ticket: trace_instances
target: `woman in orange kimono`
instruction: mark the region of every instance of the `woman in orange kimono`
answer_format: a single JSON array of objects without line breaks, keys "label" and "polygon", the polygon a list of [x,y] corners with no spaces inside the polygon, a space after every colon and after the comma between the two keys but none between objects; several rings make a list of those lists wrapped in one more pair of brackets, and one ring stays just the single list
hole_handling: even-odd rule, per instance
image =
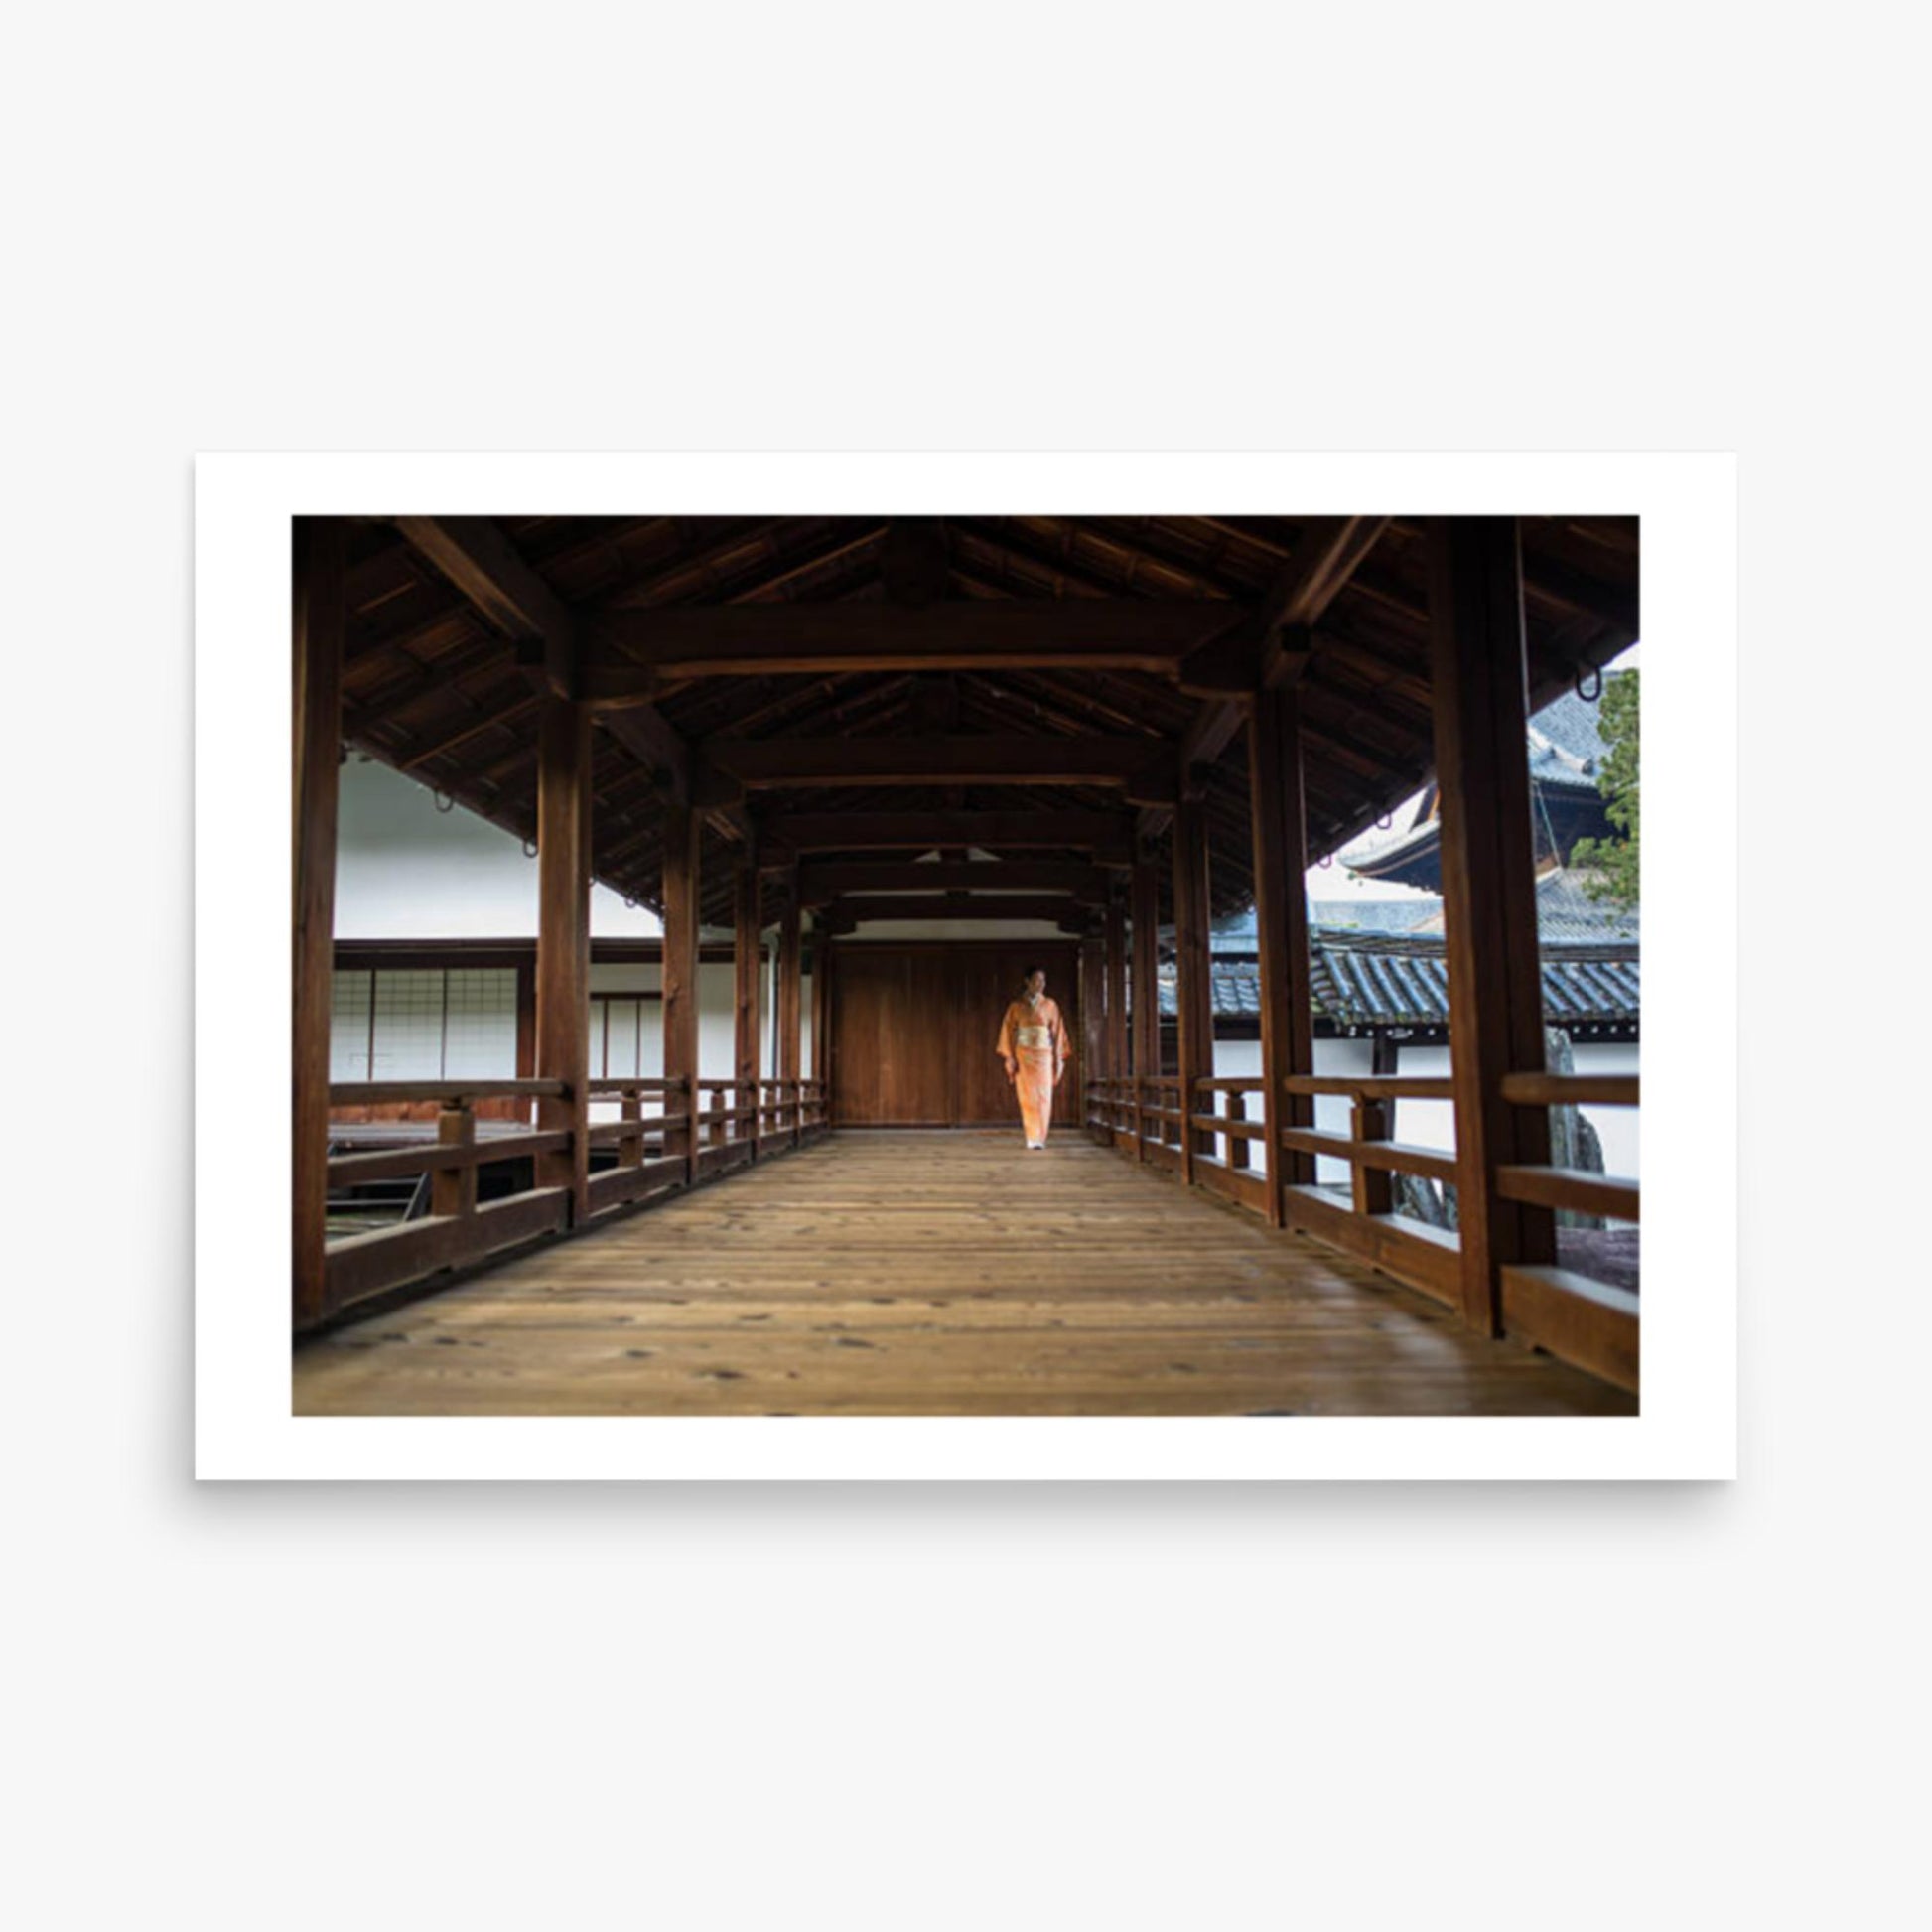
[{"label": "woman in orange kimono", "polygon": [[1000,1031],[997,1048],[1018,1094],[1028,1149],[1041,1149],[1046,1144],[1054,1093],[1070,1050],[1066,1027],[1056,1002],[1044,996],[1045,972],[1037,967],[1027,974],[1022,996],[1009,1003]]}]

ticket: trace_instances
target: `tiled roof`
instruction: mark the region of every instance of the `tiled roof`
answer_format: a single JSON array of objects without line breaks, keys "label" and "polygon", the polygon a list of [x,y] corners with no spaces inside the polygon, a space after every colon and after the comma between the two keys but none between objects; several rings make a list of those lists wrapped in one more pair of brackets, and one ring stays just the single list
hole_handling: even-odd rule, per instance
[{"label": "tiled roof", "polygon": [[[1310,937],[1311,976],[1316,1017],[1343,1031],[1380,1027],[1443,1028],[1449,1023],[1449,992],[1443,940],[1400,938],[1317,929]],[[1634,944],[1545,944],[1542,961],[1545,1017],[1555,1026],[1631,1025],[1640,1017],[1640,968]],[[1216,958],[1211,969],[1216,1019],[1254,1019],[1260,1015],[1259,966],[1252,960]],[[1160,980],[1161,1016],[1173,1019],[1176,1011],[1174,971],[1170,965]]]},{"label": "tiled roof", "polygon": [[[1552,941],[1587,941],[1635,944],[1640,932],[1639,908],[1620,910],[1607,903],[1591,900],[1585,890],[1583,873],[1573,868],[1557,868],[1542,875],[1537,882],[1538,935],[1546,944]],[[1440,937],[1445,929],[1441,900],[1425,910],[1425,916],[1408,929],[1414,934]]]},{"label": "tiled roof", "polygon": [[[1634,944],[1640,933],[1638,910],[1622,911],[1587,897],[1580,870],[1560,868],[1542,874],[1537,883],[1539,937],[1546,942],[1569,940]],[[1441,938],[1444,931],[1443,900],[1432,895],[1401,899],[1311,899],[1308,907],[1311,930],[1382,936],[1421,936]],[[1215,921],[1210,930],[1211,954],[1253,957],[1259,941],[1253,909]],[[1163,941],[1172,944],[1172,927],[1163,929]]]},{"label": "tiled roof", "polygon": [[[1532,735],[1532,767],[1547,764],[1553,777],[1564,771],[1592,785],[1608,749],[1600,735],[1601,701],[1588,702],[1571,693],[1565,693],[1540,710],[1529,722]],[[1538,752],[1534,741],[1540,738],[1561,757]],[[1618,677],[1627,673],[1612,672],[1604,674],[1604,689]]]}]

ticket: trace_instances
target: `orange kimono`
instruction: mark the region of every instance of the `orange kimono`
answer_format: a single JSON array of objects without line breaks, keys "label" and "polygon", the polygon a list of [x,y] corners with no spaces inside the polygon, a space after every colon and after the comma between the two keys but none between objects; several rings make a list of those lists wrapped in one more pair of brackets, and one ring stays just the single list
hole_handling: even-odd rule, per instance
[{"label": "orange kimono", "polygon": [[1050,1124],[1054,1089],[1063,1063],[1070,1053],[1067,1032],[1058,1006],[1052,999],[1043,995],[1035,1003],[1020,997],[1009,1004],[1000,1031],[997,1050],[1003,1058],[1015,1063],[1014,1083],[1019,1099],[1026,1139],[1030,1146],[1044,1146]]}]

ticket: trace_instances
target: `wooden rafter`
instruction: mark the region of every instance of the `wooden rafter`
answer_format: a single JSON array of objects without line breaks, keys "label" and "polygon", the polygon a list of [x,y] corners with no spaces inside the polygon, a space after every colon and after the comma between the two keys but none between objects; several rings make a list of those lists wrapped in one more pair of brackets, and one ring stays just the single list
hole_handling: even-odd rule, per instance
[{"label": "wooden rafter", "polygon": [[560,697],[574,696],[578,633],[573,616],[489,518],[404,516],[395,519],[398,531],[500,630],[520,645],[536,647],[519,653],[519,662],[541,661],[551,692]]},{"label": "wooden rafter", "polygon": [[821,851],[899,850],[919,851],[946,848],[1124,851],[1132,838],[1131,812],[1052,810],[1026,811],[958,811],[845,812],[774,811],[763,822],[764,835],[773,846],[797,854]]},{"label": "wooden rafter", "polygon": [[921,786],[937,783],[1056,785],[1077,784],[1124,788],[1135,797],[1173,795],[1173,749],[1156,738],[1036,737],[986,734],[876,738],[708,739],[702,748],[705,759],[751,789],[867,785]]},{"label": "wooden rafter", "polygon": [[961,890],[1029,893],[1062,892],[1097,900],[1105,895],[1109,874],[1101,867],[1076,862],[1043,860],[997,861],[859,861],[806,863],[800,867],[798,891],[804,905],[823,904],[844,895],[905,891],[944,892]]},{"label": "wooden rafter", "polygon": [[[581,679],[581,640],[576,618],[521,557],[505,535],[486,517],[442,518],[414,516],[395,519],[399,533],[431,562],[499,628],[523,646],[518,660],[530,666],[540,661],[547,687],[557,696],[576,697]],[[621,720],[607,718],[604,726],[638,761],[663,774],[674,797],[689,794],[689,759],[683,741],[654,706],[632,705]]]},{"label": "wooden rafter", "polygon": [[[1252,649],[1256,687],[1265,688],[1294,680],[1306,663],[1310,647],[1307,635],[1338,595],[1386,527],[1387,517],[1327,517],[1309,519],[1281,571],[1263,593],[1245,622],[1246,641]],[[1251,703],[1242,696],[1206,700],[1182,738],[1182,768],[1213,763],[1245,723]],[[1165,822],[1164,808],[1154,807],[1143,821],[1143,833],[1157,832]],[[1284,630],[1295,634],[1285,642]]]},{"label": "wooden rafter", "polygon": [[1089,905],[1099,901],[1082,901],[1070,896],[970,894],[891,897],[846,897],[830,902],[824,909],[830,923],[888,920],[1032,919],[1055,921],[1087,919]]},{"label": "wooden rafter", "polygon": [[1020,667],[1130,669],[1163,673],[1242,617],[1241,606],[1214,601],[1007,599],[933,603],[919,610],[848,602],[758,606],[740,605],[604,613],[594,620],[601,646],[586,669],[586,694],[598,705],[632,703],[654,696],[662,679],[707,676],[821,675],[838,671],[994,669]]}]

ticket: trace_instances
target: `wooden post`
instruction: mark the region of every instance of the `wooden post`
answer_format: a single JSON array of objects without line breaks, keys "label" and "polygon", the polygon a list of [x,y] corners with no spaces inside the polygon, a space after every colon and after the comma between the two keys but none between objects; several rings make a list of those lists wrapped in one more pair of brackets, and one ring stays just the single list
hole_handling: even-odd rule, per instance
[{"label": "wooden post", "polygon": [[1105,950],[1106,969],[1104,1074],[1112,1080],[1124,1079],[1130,1072],[1126,991],[1126,928],[1122,890],[1117,878],[1110,877],[1107,892]]},{"label": "wooden post", "polygon": [[572,1137],[567,1148],[536,1157],[536,1185],[569,1187],[571,1225],[582,1225],[589,1217],[588,1076],[590,850],[592,716],[589,706],[546,695],[540,717],[538,790],[539,917],[536,961],[536,1078],[565,1082],[564,1096],[538,1100],[538,1131],[568,1130]]},{"label": "wooden post", "polygon": [[1499,1167],[1548,1161],[1548,1124],[1544,1111],[1512,1108],[1502,1100],[1501,1081],[1510,1072],[1545,1070],[1527,734],[1527,678],[1520,551],[1514,518],[1436,518],[1430,528],[1432,680],[1450,1027],[1463,1320],[1491,1335],[1500,1328],[1499,1267],[1508,1264],[1550,1264],[1556,1259],[1552,1211],[1505,1201],[1495,1189]]},{"label": "wooden post", "polygon": [[[1228,1138],[1228,1164],[1230,1168],[1244,1170],[1250,1167],[1250,1143],[1246,1137],[1231,1134]],[[1245,1123],[1248,1118],[1247,1096],[1238,1089],[1230,1089],[1226,1095],[1226,1115],[1230,1122]]]},{"label": "wooden post", "polygon": [[820,1127],[829,1128],[832,1123],[832,1069],[833,1051],[832,1029],[832,934],[826,932],[814,934],[813,975],[813,1077],[821,1086]]},{"label": "wooden post", "polygon": [[345,621],[345,529],[339,518],[295,518],[293,533],[292,1068],[292,1317],[298,1329],[328,1314],[326,1250],[333,935],[341,731],[341,685]]},{"label": "wooden post", "polygon": [[1145,1162],[1145,1120],[1146,1082],[1161,1074],[1158,970],[1158,874],[1155,856],[1145,844],[1138,848],[1131,875],[1134,1123],[1137,1161]]},{"label": "wooden post", "polygon": [[699,1070],[699,916],[700,815],[689,806],[668,800],[664,805],[662,986],[663,1069],[668,1085],[665,1095],[665,1112],[686,1111],[688,1118],[683,1130],[667,1131],[665,1153],[684,1157],[686,1185],[694,1183],[698,1171],[700,1094],[697,1085]]},{"label": "wooden post", "polygon": [[[759,1157],[759,1123],[756,1110],[760,1100],[760,974],[762,962],[759,874],[755,855],[748,854],[738,866],[735,883],[735,1056],[733,1106],[751,1105],[755,1110],[750,1129],[753,1161]],[[735,1136],[747,1132],[743,1122],[732,1124]]]},{"label": "wooden post", "polygon": [[1196,1081],[1213,1076],[1212,1004],[1208,924],[1207,828],[1203,803],[1184,792],[1175,813],[1173,853],[1177,972],[1177,1038],[1181,1125],[1182,1178],[1191,1184],[1196,1155],[1211,1149],[1211,1140],[1192,1129]]},{"label": "wooden post", "polygon": [[1299,700],[1292,687],[1278,687],[1257,693],[1248,728],[1252,842],[1260,981],[1264,1142],[1269,1224],[1278,1227],[1285,1224],[1284,1182],[1312,1182],[1313,1157],[1284,1152],[1278,1140],[1282,1126],[1313,1127],[1313,1097],[1284,1093],[1283,1080],[1313,1071],[1312,1018],[1309,990],[1309,946],[1306,886],[1307,842]]},{"label": "wooden post", "polygon": [[801,992],[802,962],[800,908],[795,871],[789,880],[789,891],[780,925],[778,998],[779,1014],[779,1064],[781,1124],[789,1124],[791,1142],[798,1140],[798,1082],[801,1077]]},{"label": "wooden post", "polygon": [[1077,1124],[1093,1139],[1092,1117],[1099,1100],[1089,1100],[1089,1082],[1103,1078],[1105,1022],[1105,977],[1101,935],[1090,932],[1082,939],[1079,952],[1079,989],[1081,1032],[1081,1050],[1077,1073]]},{"label": "wooden post", "polygon": [[[535,966],[533,957],[518,963],[515,969],[516,1030],[515,1070],[517,1079],[535,1079],[536,1051],[535,1002]],[[516,1104],[517,1117],[527,1126],[535,1119],[531,1102],[519,1100]]]},{"label": "wooden post", "polygon": [[[473,1160],[461,1166],[432,1171],[431,1211],[436,1216],[468,1216],[476,1211],[478,1190],[478,1168]],[[466,1151],[473,1149],[476,1141],[476,1117],[468,1103],[460,1102],[438,1113],[438,1146]]]},{"label": "wooden post", "polygon": [[[1393,1210],[1393,1179],[1389,1171],[1357,1163],[1352,1167],[1352,1205],[1357,1214],[1387,1214]],[[1359,1143],[1387,1143],[1390,1139],[1391,1102],[1357,1094],[1352,1097],[1351,1137]]]}]

